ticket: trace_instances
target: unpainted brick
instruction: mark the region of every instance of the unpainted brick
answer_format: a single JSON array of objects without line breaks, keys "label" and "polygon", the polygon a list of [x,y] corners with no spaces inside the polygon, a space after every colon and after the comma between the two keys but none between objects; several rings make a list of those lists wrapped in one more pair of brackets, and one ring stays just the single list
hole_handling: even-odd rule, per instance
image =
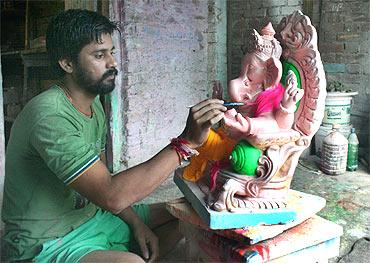
[{"label": "unpainted brick", "polygon": [[320,52],[324,53],[343,52],[344,48],[344,47],[343,43],[321,43],[319,47],[320,47]]},{"label": "unpainted brick", "polygon": [[281,14],[281,7],[272,7],[270,8],[269,9],[268,7],[267,12],[269,16],[277,16]]},{"label": "unpainted brick", "polygon": [[321,51],[320,47],[319,50],[321,53],[321,58],[323,63],[333,63],[337,62],[336,58],[336,54],[334,53],[321,52]]},{"label": "unpainted brick", "polygon": [[[260,5],[262,4],[263,7],[272,7],[283,6],[287,5],[289,0],[264,0]],[[253,1],[256,2],[256,6],[258,3],[258,1]]]},{"label": "unpainted brick", "polygon": [[266,12],[267,12],[266,8],[259,8],[255,10],[254,9],[255,15],[255,16],[260,17],[264,17],[266,16]]},{"label": "unpainted brick", "polygon": [[243,13],[246,11],[250,8],[250,2],[254,2],[252,1],[238,0],[228,1],[229,6],[229,10],[230,9],[234,11],[244,12]]},{"label": "unpainted brick", "polygon": [[341,76],[345,79],[342,80],[343,83],[351,86],[355,84],[356,85],[360,85],[363,80],[361,77],[361,75],[357,74],[344,74]]},{"label": "unpainted brick", "polygon": [[360,35],[356,33],[352,33],[346,34],[341,33],[337,35],[337,40],[342,41],[358,41],[358,40],[360,37]]},{"label": "unpainted brick", "polygon": [[[286,16],[284,15],[289,15],[295,11],[299,8],[297,8],[298,7],[285,6],[283,7],[281,7],[281,15]],[[300,7],[299,10],[301,10],[301,9]]]},{"label": "unpainted brick", "polygon": [[335,30],[334,32],[332,31],[326,31],[325,29],[321,35],[321,39],[325,40],[321,42],[327,43],[331,43],[335,41],[337,41],[337,36]]},{"label": "unpainted brick", "polygon": [[358,43],[356,42],[348,42],[343,44],[345,45],[344,46],[345,52],[355,53],[359,53],[360,47]]},{"label": "unpainted brick", "polygon": [[287,3],[288,6],[297,6],[295,7],[300,6],[303,4],[301,0],[288,0]]}]

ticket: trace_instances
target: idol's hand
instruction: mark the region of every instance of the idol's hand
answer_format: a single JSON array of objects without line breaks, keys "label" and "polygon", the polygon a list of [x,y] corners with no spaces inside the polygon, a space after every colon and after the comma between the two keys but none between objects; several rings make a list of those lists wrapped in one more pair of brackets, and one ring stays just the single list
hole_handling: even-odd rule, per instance
[{"label": "idol's hand", "polygon": [[247,118],[243,117],[239,112],[238,114],[234,108],[229,110],[225,113],[224,122],[224,127],[229,136],[235,139],[239,138],[243,135],[249,135],[250,129],[250,125],[248,116]]},{"label": "idol's hand", "polygon": [[304,94],[304,90],[303,89],[299,89],[297,85],[297,80],[294,74],[289,72],[288,76],[287,77],[287,85],[288,85],[284,93],[283,99],[282,99],[281,103],[284,108],[289,109],[293,108],[298,101],[302,98]]}]

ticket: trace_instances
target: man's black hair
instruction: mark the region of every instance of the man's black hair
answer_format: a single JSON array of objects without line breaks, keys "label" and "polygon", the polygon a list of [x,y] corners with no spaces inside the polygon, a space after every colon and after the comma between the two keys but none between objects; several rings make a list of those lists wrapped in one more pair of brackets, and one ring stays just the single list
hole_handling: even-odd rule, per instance
[{"label": "man's black hair", "polygon": [[92,11],[77,9],[69,9],[58,14],[52,19],[48,27],[46,35],[46,47],[50,60],[52,69],[57,76],[60,77],[64,76],[65,72],[59,65],[58,61],[64,57],[76,62],[78,61],[78,55],[84,46],[94,41],[100,44],[102,34],[111,34],[119,28],[116,23],[111,21],[104,16]]}]

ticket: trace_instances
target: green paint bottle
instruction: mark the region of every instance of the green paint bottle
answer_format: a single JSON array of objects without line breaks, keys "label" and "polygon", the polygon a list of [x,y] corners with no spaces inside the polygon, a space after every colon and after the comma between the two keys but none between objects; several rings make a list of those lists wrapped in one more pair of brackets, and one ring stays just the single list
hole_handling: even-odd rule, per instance
[{"label": "green paint bottle", "polygon": [[357,170],[358,166],[358,155],[359,141],[357,136],[355,132],[355,128],[353,128],[352,127],[351,132],[348,138],[348,151],[347,166],[347,170],[349,171],[353,171]]}]

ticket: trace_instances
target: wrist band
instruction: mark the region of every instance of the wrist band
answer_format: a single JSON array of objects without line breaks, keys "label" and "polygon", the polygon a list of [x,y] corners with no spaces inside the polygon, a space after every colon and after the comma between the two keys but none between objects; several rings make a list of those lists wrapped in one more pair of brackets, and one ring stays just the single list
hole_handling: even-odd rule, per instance
[{"label": "wrist band", "polygon": [[177,153],[179,157],[179,160],[180,166],[183,166],[183,161],[186,161],[188,164],[188,159],[193,156],[195,155],[199,155],[199,153],[197,150],[193,149],[188,146],[189,142],[186,140],[182,138],[172,138],[171,141],[170,145],[172,149],[174,149]]},{"label": "wrist band", "polygon": [[289,109],[288,109],[283,106],[282,105],[280,102],[280,108],[284,113],[291,114],[295,112],[296,111],[296,107],[294,104],[294,107],[293,107]]}]

